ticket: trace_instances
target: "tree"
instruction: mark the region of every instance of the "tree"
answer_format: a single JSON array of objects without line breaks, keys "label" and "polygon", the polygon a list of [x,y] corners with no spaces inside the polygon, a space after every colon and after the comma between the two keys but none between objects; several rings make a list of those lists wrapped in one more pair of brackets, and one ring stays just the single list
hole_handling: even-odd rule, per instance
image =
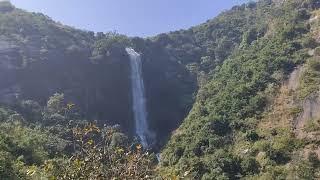
[{"label": "tree", "polygon": [[48,112],[53,113],[51,114],[57,113],[61,113],[64,107],[64,94],[55,93],[54,95],[50,97],[47,103],[47,108]]},{"label": "tree", "polygon": [[249,157],[251,158],[245,158],[241,163],[241,167],[242,169],[244,174],[249,175],[253,175],[259,173],[260,166],[258,162],[253,158]]}]

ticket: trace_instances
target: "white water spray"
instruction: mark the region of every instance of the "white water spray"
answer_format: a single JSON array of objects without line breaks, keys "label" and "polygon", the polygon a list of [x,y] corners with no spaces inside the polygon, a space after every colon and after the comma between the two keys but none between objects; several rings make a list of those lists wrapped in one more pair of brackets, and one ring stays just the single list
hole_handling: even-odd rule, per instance
[{"label": "white water spray", "polygon": [[146,148],[150,145],[150,140],[152,140],[152,134],[149,129],[147,119],[146,100],[145,95],[144,84],[142,74],[142,68],[141,55],[131,48],[126,48],[126,50],[130,58],[131,76],[132,95],[133,99],[133,109],[135,124],[135,132],[139,137],[142,145]]}]

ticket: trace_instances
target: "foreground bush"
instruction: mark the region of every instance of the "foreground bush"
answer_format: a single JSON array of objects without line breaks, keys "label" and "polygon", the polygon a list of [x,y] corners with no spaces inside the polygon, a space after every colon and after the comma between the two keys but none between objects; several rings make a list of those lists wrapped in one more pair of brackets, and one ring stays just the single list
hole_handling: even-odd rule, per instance
[{"label": "foreground bush", "polygon": [[[125,139],[123,142],[114,142],[116,139],[120,141],[125,138],[114,138],[114,136],[119,136],[119,132],[113,128],[107,127],[101,130],[96,126],[92,124],[89,124],[82,128],[74,128],[73,131],[75,143],[74,145],[75,151],[71,158],[67,159],[50,160],[46,162],[43,168],[46,173],[49,174],[49,178],[54,179],[65,179],[69,180],[74,179],[80,180],[95,179],[152,179],[156,160],[154,155],[143,151],[141,144],[134,144],[130,146]],[[115,146],[120,143],[122,145]]]}]

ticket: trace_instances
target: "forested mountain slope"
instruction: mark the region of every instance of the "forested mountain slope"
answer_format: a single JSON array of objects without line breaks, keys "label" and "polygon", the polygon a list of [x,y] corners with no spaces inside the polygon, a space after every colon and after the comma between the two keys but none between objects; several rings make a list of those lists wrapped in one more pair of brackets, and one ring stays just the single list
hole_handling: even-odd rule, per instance
[{"label": "forested mountain slope", "polygon": [[[148,106],[150,114],[150,122],[157,127],[161,127],[157,129],[157,134],[168,133],[179,125],[191,108],[197,91],[198,87],[206,83],[208,79],[211,79],[216,67],[221,65],[223,61],[237,49],[245,44],[250,43],[264,34],[267,28],[267,15],[261,9],[256,7],[265,6],[266,2],[259,2],[258,4],[254,3],[244,4],[240,6],[236,6],[231,10],[225,12],[213,19],[209,20],[205,23],[191,28],[187,30],[182,30],[159,35],[148,39],[133,38],[132,42],[136,50],[142,53],[145,60],[145,80],[147,91]],[[167,117],[168,113],[174,115],[176,120]]]},{"label": "forested mountain slope", "polygon": [[[313,51],[319,45],[313,33],[318,23],[310,24],[310,19],[316,17],[311,13],[319,7],[319,1],[284,1],[276,3],[271,3],[265,6],[259,7],[264,13],[268,14],[268,27],[263,36],[250,43],[244,44],[230,56],[216,72],[208,83],[200,89],[194,107],[186,119],[176,131],[162,153],[161,169],[163,173],[176,174],[182,177],[209,179],[235,179],[246,177],[268,179],[287,178],[292,179],[312,179],[317,177],[318,158],[311,150],[309,156],[298,154],[310,143],[304,138],[299,138],[295,133],[295,117],[290,121],[290,116],[299,116],[299,113],[312,111],[311,114],[317,110],[300,109],[294,106],[289,108],[289,115],[285,116],[285,108],[280,103],[290,105],[289,102],[275,98],[275,94],[279,93],[281,98],[281,85],[288,77],[291,72],[302,64],[311,64],[313,70],[307,74],[311,79],[300,78],[307,83],[304,88],[318,87],[317,74],[318,55],[313,58],[309,51]],[[281,126],[276,125],[275,118],[279,118]],[[318,96],[318,90],[314,88],[310,90]],[[263,123],[271,124],[271,128],[266,128]],[[316,113],[308,119],[318,117]],[[309,108],[316,108],[316,103]]]},{"label": "forested mountain slope", "polygon": [[1,2],[0,27],[1,35],[0,39],[1,73],[0,98],[2,103],[15,106],[25,100],[31,100],[44,106],[49,97],[56,93],[63,93],[66,101],[74,103],[84,118],[98,120],[100,124],[120,124],[127,132],[132,133],[133,123],[130,80],[128,57],[124,47],[131,46],[141,53],[143,58],[143,73],[146,89],[148,114],[151,128],[155,131],[159,139],[167,137],[172,130],[178,127],[191,108],[199,85],[204,84],[208,78],[208,74],[245,41],[252,41],[263,34],[266,29],[266,15],[256,7],[255,3],[235,7],[216,18],[194,28],[159,35],[150,39],[132,38],[114,33],[96,33],[78,30],[55,22],[43,14],[29,13],[14,7],[8,2]]},{"label": "forested mountain slope", "polygon": [[[316,0],[261,0],[235,7],[200,25],[184,30],[161,34],[150,38],[129,37],[115,33],[97,33],[76,29],[59,23],[42,14],[27,12],[16,8],[7,2],[0,2],[0,179],[110,179],[114,178],[125,179],[312,179],[319,178],[319,149],[318,145],[319,119],[319,59],[320,53],[319,14],[320,2]],[[134,134],[129,59],[125,47],[131,47],[141,54],[149,127],[157,136],[153,150],[162,149],[159,165],[155,154],[148,152],[133,138]]]}]

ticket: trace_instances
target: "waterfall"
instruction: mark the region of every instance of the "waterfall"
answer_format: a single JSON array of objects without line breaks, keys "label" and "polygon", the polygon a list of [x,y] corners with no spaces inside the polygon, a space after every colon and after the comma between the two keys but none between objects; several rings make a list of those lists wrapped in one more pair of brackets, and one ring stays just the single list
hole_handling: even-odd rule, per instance
[{"label": "waterfall", "polygon": [[146,101],[145,94],[143,78],[142,73],[142,68],[141,55],[131,48],[126,48],[126,50],[128,54],[130,59],[131,75],[132,97],[133,97],[133,109],[135,125],[135,132],[137,136],[139,136],[141,143],[145,148],[149,146],[150,144],[149,140],[152,140],[152,134],[149,129],[147,119]]}]

